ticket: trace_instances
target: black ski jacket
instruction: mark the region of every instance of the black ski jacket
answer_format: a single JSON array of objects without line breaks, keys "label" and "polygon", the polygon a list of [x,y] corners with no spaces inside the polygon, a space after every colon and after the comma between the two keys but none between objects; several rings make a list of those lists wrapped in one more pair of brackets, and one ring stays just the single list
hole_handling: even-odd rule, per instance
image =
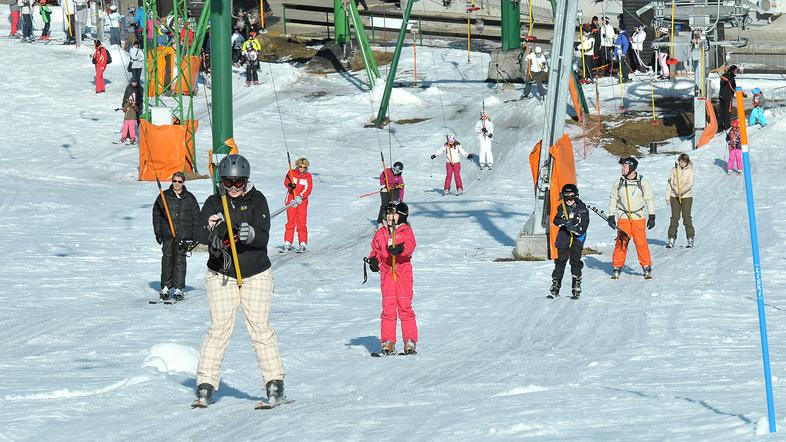
[{"label": "black ski jacket", "polygon": [[137,109],[137,113],[141,115],[142,107],[144,102],[143,89],[139,83],[135,88],[132,84],[128,84],[124,92],[123,100],[121,104],[121,107],[125,105],[131,95],[135,93],[135,106]]},{"label": "black ski jacket", "polygon": [[[254,239],[249,245],[236,240],[237,253],[242,277],[249,277],[263,272],[270,268],[271,264],[267,252],[270,227],[270,214],[268,204],[264,195],[253,187],[246,194],[234,199],[227,195],[227,200],[233,231],[236,238],[239,226],[244,222],[249,224],[254,230]],[[209,244],[208,218],[212,215],[224,212],[220,196],[215,194],[207,198],[201,211],[197,236],[197,240],[204,244]],[[211,246],[207,265],[209,269],[234,278],[236,274],[230,248],[226,241],[223,249],[229,256],[214,250]],[[229,240],[226,225],[222,223],[215,227],[224,240]],[[227,269],[223,269],[228,258]]]},{"label": "black ski jacket", "polygon": [[720,79],[720,84],[719,99],[726,101],[731,101],[734,96],[736,92],[736,78],[735,74],[731,73],[727,73],[722,75]]},{"label": "black ski jacket", "polygon": [[[184,185],[180,197],[176,195],[171,185],[163,192],[171,215],[175,231],[176,239],[181,240],[195,240],[195,231],[198,225],[200,208],[194,195],[187,190]],[[171,239],[172,235],[160,193],[154,204],[152,212],[154,232],[156,236],[165,239]]]},{"label": "black ski jacket", "polygon": [[[555,242],[556,249],[566,249],[571,247],[571,236],[573,236],[573,243],[579,242],[583,243],[586,238],[586,233],[589,223],[589,211],[583,202],[578,197],[573,206],[564,205],[567,210],[567,217],[563,208],[563,204],[560,203],[557,208],[556,214],[553,220],[554,225],[560,227]],[[567,229],[571,227],[572,232]]]}]

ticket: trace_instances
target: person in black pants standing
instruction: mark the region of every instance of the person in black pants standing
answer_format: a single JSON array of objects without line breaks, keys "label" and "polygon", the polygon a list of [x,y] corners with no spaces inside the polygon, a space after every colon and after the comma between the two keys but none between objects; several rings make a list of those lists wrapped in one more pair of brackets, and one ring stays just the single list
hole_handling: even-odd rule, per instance
[{"label": "person in black pants standing", "polygon": [[560,203],[557,208],[553,222],[559,229],[555,242],[558,254],[552,274],[552,284],[548,298],[552,299],[558,297],[565,268],[568,261],[570,261],[572,280],[572,299],[578,299],[581,293],[581,281],[583,264],[582,259],[583,244],[586,238],[586,233],[589,223],[589,212],[586,206],[579,198],[578,187],[574,184],[566,184],[562,187]]},{"label": "person in black pants standing", "polygon": [[719,107],[718,130],[723,131],[730,129],[731,125],[730,125],[732,106],[732,101],[736,92],[736,78],[737,65],[732,65],[727,70],[720,78]]},{"label": "person in black pants standing", "polygon": [[165,208],[160,194],[153,205],[153,224],[156,240],[162,247],[161,276],[161,285],[160,298],[165,301],[171,299],[178,301],[183,300],[183,290],[185,286],[186,266],[186,253],[187,243],[195,239],[194,234],[199,222],[200,209],[196,197],[184,188],[185,177],[182,172],[175,172],[172,178],[172,185],[163,192],[166,201],[175,235],[173,236]]}]

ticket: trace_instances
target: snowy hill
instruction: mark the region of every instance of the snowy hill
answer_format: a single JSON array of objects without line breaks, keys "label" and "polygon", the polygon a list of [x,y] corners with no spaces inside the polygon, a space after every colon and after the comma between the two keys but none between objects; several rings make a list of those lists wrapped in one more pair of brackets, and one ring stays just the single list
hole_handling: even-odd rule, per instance
[{"label": "snowy hill", "polygon": [[[587,245],[602,253],[585,257],[584,297],[546,301],[551,262],[493,262],[507,255],[534,202],[527,156],[540,134],[543,109],[533,102],[506,102],[518,93],[500,92],[481,82],[488,56],[478,54],[466,65],[463,50],[422,48],[419,56],[427,87],[395,90],[391,107],[391,119],[427,118],[421,123],[394,125],[391,132],[362,127],[372,118],[379,96],[358,88],[365,75],[310,77],[287,65],[262,65],[260,87],[245,89],[239,76],[235,81],[235,139],[252,164],[252,180],[275,208],[283,206],[286,153],[270,73],[275,75],[280,110],[292,159],[308,156],[315,180],[309,217],[310,253],[282,256],[273,252],[283,239],[284,216],[274,219],[270,246],[276,283],[271,320],[278,332],[291,405],[266,412],[252,410],[264,390],[246,332],[240,324],[227,352],[216,403],[206,410],[191,410],[196,362],[209,319],[203,277],[207,255],[196,253],[189,260],[187,301],[174,306],[148,305],[158,287],[160,252],[151,230],[151,208],[158,191],[153,183],[137,181],[137,147],[114,145],[123,117],[112,110],[120,104],[125,79],[120,59],[108,67],[108,94],[94,95],[88,50],[0,40],[4,105],[0,112],[0,174],[7,188],[0,198],[3,215],[0,338],[7,343],[0,367],[0,384],[4,385],[0,440],[248,440],[262,438],[277,440],[748,440],[768,429],[742,176],[725,176],[722,161],[726,147],[719,136],[710,146],[691,153],[697,169],[694,211],[697,249],[664,249],[669,213],[662,196],[673,155],[643,157],[639,169],[654,184],[658,224],[650,234],[655,279],[645,282],[632,255],[620,281],[609,280],[613,233],[599,218],[592,218]],[[378,349],[380,297],[376,274],[362,286],[361,259],[368,251],[379,200],[354,196],[376,190],[380,148],[388,161],[402,160],[412,224],[419,245],[414,256],[416,310],[420,332],[419,354],[413,358],[371,359],[367,354]],[[786,155],[780,147],[786,126],[774,117],[771,126],[750,133],[776,400],[782,397],[786,332],[782,246],[786,240],[780,197],[785,186],[778,180]],[[465,196],[440,197],[445,161],[428,159],[441,144],[447,129],[455,132],[469,152],[478,152],[472,131],[483,101],[496,126],[495,170],[479,172],[464,162]],[[585,160],[576,154],[581,198],[605,208],[619,168],[615,157],[598,148]],[[202,95],[197,152],[202,170],[210,136]],[[211,190],[208,181],[186,183],[202,203]],[[399,65],[404,77],[412,69],[411,54]]]}]

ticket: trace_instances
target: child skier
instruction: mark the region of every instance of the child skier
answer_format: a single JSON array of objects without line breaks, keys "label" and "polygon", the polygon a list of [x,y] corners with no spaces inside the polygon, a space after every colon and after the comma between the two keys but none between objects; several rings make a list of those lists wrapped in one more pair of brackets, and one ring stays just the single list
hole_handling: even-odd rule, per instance
[{"label": "child skier", "polygon": [[581,282],[583,263],[581,259],[583,247],[589,222],[589,212],[584,203],[578,198],[579,194],[577,186],[573,184],[567,184],[562,187],[560,202],[553,220],[554,225],[560,227],[555,242],[558,253],[552,275],[552,284],[547,298],[552,299],[558,297],[566,264],[570,260],[572,279],[572,299],[578,299],[581,293]]},{"label": "child skier", "polygon": [[752,126],[760,123],[762,128],[766,126],[767,122],[766,118],[763,111],[764,109],[764,100],[763,91],[757,87],[753,89],[753,95],[752,102],[753,108],[749,117],[748,125]]},{"label": "child skier", "polygon": [[50,39],[49,35],[50,31],[51,17],[52,12],[51,8],[47,4],[47,0],[40,0],[40,13],[42,21],[44,25],[41,35],[39,39],[44,41],[48,41]]},{"label": "child skier", "polygon": [[463,156],[471,160],[474,158],[474,154],[469,154],[464,151],[454,134],[448,134],[446,143],[430,157],[433,161],[437,155],[446,154],[446,177],[444,187],[443,196],[449,195],[452,181],[455,173],[455,180],[457,191],[456,195],[459,196],[463,194],[463,185],[460,174],[461,168],[460,158]]},{"label": "child skier", "polygon": [[121,131],[121,144],[125,142],[127,138],[131,139],[130,144],[136,144],[136,134],[137,118],[136,105],[132,97],[124,103],[122,108],[124,115],[124,122]]},{"label": "child skier", "polygon": [[402,175],[403,171],[403,163],[399,162],[395,162],[391,168],[387,168],[381,173],[379,178],[381,203],[377,219],[378,228],[382,227],[382,224],[385,218],[385,212],[389,203],[393,201],[404,201],[404,183]]},{"label": "child skier", "polygon": [[490,171],[493,165],[493,156],[491,150],[491,146],[494,129],[493,123],[489,120],[485,111],[482,111],[480,115],[480,120],[476,123],[475,130],[479,146],[479,155],[480,169],[483,170],[483,166],[487,166]]},{"label": "child skier", "polygon": [[[729,151],[729,159],[727,165],[727,175],[731,175],[733,169],[739,176],[742,172],[743,165],[742,164],[741,138],[739,124],[739,120],[733,120],[731,123],[731,128],[726,137],[727,144]],[[733,168],[736,164],[737,168]]]},{"label": "child skier", "polygon": [[372,240],[370,255],[365,259],[372,271],[380,273],[382,298],[381,331],[381,354],[386,355],[395,354],[397,314],[401,321],[402,338],[404,342],[403,354],[415,354],[418,337],[418,333],[415,315],[411,305],[413,296],[413,277],[411,261],[416,244],[413,232],[408,222],[408,208],[406,203],[395,201],[387,205],[385,225],[377,231]]},{"label": "child skier", "polygon": [[259,70],[260,66],[257,49],[250,45],[247,49],[243,54],[246,61],[246,87],[250,87],[253,82],[254,86],[259,84],[257,71]]},{"label": "child skier", "polygon": [[287,196],[285,202],[287,205],[294,200],[300,200],[296,205],[287,209],[287,222],[285,226],[284,243],[283,252],[291,250],[294,239],[295,228],[297,229],[299,244],[298,252],[305,252],[308,240],[307,221],[308,198],[313,189],[312,175],[308,172],[309,162],[304,156],[296,161],[296,168],[288,172],[284,180],[284,185],[287,189]]}]

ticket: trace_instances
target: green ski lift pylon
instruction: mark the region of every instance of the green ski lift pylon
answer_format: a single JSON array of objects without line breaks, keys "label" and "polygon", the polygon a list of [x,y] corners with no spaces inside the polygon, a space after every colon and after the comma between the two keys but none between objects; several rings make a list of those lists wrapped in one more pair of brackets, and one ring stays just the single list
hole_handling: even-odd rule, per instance
[{"label": "green ski lift pylon", "polygon": [[387,78],[383,95],[377,117],[375,121],[375,126],[380,129],[383,125],[385,116],[386,116],[393,85],[395,78],[397,67],[404,42],[406,36],[408,23],[411,15],[412,7],[416,0],[408,0],[402,19],[402,24],[397,41],[396,48],[391,63]]},{"label": "green ski lift pylon", "polygon": [[369,85],[373,88],[375,80],[381,78],[377,63],[369,43],[364,26],[359,15],[356,4],[354,0],[350,0],[344,5],[349,7],[350,16],[352,17],[352,24],[355,29],[358,47],[360,47],[363,58],[364,64],[369,80]]},{"label": "green ski lift pylon", "polygon": [[502,48],[503,51],[518,50],[521,48],[521,37],[520,2],[516,0],[502,0],[501,5]]},{"label": "green ski lift pylon", "polygon": [[347,12],[344,6],[344,0],[334,0],[334,21],[335,41],[339,44],[346,44],[349,40],[350,33],[348,20],[347,19]]}]

